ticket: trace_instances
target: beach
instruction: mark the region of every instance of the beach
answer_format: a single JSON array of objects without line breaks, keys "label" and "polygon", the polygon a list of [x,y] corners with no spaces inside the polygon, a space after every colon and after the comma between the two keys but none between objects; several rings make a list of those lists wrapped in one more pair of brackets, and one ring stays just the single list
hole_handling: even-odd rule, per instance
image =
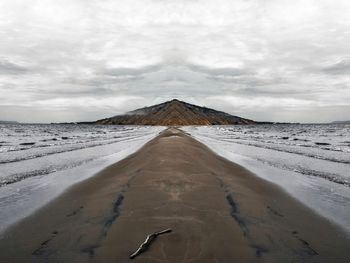
[{"label": "beach", "polygon": [[[277,186],[257,177],[246,169],[217,155],[207,147],[179,129],[169,128],[132,155],[108,167],[94,176],[70,188],[59,197],[6,231],[0,241],[0,262],[188,262],[350,262],[350,241],[344,231],[291,197]],[[145,239],[147,235],[170,227],[173,232],[158,236],[149,249],[134,259],[128,258]]]}]

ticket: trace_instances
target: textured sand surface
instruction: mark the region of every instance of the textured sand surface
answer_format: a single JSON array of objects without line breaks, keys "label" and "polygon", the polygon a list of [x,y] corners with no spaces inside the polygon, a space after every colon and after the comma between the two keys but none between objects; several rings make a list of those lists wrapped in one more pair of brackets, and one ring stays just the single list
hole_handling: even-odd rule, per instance
[{"label": "textured sand surface", "polygon": [[[350,242],[339,229],[290,197],[277,187],[256,177],[243,168],[216,155],[203,145],[179,130],[170,128],[129,157],[107,168],[94,177],[71,188],[59,198],[9,230],[0,241],[0,262],[173,262],[309,262],[350,262]],[[136,250],[148,234],[171,227],[173,232],[158,237],[147,252],[130,261],[129,255]]]}]

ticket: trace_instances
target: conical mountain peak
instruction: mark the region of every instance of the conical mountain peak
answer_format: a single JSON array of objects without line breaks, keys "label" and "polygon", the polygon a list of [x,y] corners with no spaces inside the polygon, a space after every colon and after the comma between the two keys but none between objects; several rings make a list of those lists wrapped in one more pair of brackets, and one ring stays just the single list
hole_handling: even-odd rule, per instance
[{"label": "conical mountain peak", "polygon": [[126,113],[126,114],[100,120],[95,123],[100,124],[130,125],[155,125],[174,126],[197,125],[218,125],[241,124],[250,124],[255,123],[254,121],[231,115],[226,113],[203,107],[198,106],[181,101],[177,99],[174,99],[163,103],[152,106],[142,108]]}]

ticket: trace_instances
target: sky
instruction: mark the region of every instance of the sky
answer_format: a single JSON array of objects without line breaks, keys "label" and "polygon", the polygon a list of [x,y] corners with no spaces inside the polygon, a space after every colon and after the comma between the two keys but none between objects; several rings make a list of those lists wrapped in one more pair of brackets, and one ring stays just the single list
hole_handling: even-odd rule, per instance
[{"label": "sky", "polygon": [[350,0],[126,0],[0,0],[0,120],[14,120],[24,122],[55,122],[95,120],[120,114],[141,107],[151,105],[175,98],[199,105],[209,107],[243,117],[261,121],[316,122],[325,122],[350,119]]}]

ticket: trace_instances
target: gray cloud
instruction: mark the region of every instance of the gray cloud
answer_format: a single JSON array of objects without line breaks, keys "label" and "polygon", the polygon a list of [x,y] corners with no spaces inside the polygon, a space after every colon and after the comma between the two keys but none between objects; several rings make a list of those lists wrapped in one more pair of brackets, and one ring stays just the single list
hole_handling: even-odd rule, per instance
[{"label": "gray cloud", "polygon": [[[350,46],[350,22],[348,18],[350,11],[350,1],[338,0],[336,6],[332,0],[265,0],[219,0],[185,1],[131,0],[127,1],[105,0],[19,1],[2,0],[0,7],[0,92],[7,95],[0,98],[0,119],[9,119],[44,122],[88,119],[113,115],[147,105],[161,102],[174,97],[254,119],[277,121],[329,121],[346,115],[350,99]],[[327,109],[332,109],[326,114],[319,114]]]},{"label": "gray cloud", "polygon": [[22,74],[27,72],[26,68],[16,64],[10,62],[6,60],[1,60],[0,58],[0,74],[3,75],[13,75]]},{"label": "gray cloud", "polygon": [[137,76],[143,75],[145,74],[159,71],[160,69],[161,71],[162,65],[160,64],[156,64],[154,65],[148,65],[144,67],[136,68],[109,68],[104,70],[103,75],[104,75],[116,77]]},{"label": "gray cloud", "polygon": [[323,70],[325,73],[330,74],[336,74],[334,75],[341,74],[345,74],[350,75],[350,59],[344,59],[339,62],[336,63],[329,66],[324,67]]},{"label": "gray cloud", "polygon": [[221,78],[235,78],[233,77],[248,75],[250,71],[243,68],[234,68],[230,67],[218,68],[212,68],[207,66],[191,64],[186,65],[191,71],[203,73],[208,75],[212,77]]}]

